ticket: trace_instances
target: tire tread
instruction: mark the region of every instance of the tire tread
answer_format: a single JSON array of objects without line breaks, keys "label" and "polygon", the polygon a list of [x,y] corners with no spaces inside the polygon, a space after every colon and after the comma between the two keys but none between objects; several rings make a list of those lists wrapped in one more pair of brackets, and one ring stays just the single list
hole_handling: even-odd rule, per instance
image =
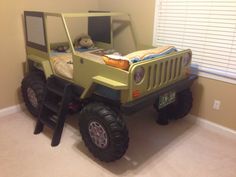
[{"label": "tire tread", "polygon": [[[94,156],[102,161],[109,162],[119,159],[123,156],[126,151],[128,147],[129,138],[128,135],[128,131],[123,121],[116,114],[116,113],[107,106],[102,103],[100,103],[94,102],[96,103],[91,103],[86,106],[82,110],[80,114],[79,121],[80,132],[82,136],[82,138],[89,150]],[[104,125],[107,130],[108,135],[110,144],[107,150],[102,150],[97,147],[92,143],[91,142],[90,137],[86,131],[87,126],[85,122],[88,122],[89,120],[86,121],[85,119],[90,119],[96,114],[99,118],[100,122]]]}]

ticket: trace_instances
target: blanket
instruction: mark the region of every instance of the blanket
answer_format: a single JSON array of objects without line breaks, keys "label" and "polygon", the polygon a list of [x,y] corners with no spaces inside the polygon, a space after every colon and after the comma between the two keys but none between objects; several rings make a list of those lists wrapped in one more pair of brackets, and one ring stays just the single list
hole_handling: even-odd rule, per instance
[{"label": "blanket", "polygon": [[171,46],[164,46],[162,47],[161,47],[145,50],[136,51],[124,56],[116,55],[105,55],[103,58],[104,62],[108,65],[122,69],[127,70],[128,70],[130,65],[133,63],[140,62],[138,61],[148,60],[161,57],[171,53],[174,52],[178,51],[177,50],[175,47]]}]

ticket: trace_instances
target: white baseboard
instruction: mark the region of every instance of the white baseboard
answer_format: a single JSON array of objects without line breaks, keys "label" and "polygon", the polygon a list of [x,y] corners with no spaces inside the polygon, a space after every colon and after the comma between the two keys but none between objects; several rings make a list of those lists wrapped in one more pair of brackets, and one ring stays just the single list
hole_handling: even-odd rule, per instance
[{"label": "white baseboard", "polygon": [[192,115],[190,115],[190,120],[194,121],[197,124],[201,126],[212,130],[215,131],[228,135],[232,136],[236,138],[236,130],[231,129],[218,124],[207,120],[203,118]]},{"label": "white baseboard", "polygon": [[16,113],[23,110],[24,106],[23,104],[19,104],[17,105],[11,106],[6,108],[0,109],[0,117],[3,117],[11,114]]}]

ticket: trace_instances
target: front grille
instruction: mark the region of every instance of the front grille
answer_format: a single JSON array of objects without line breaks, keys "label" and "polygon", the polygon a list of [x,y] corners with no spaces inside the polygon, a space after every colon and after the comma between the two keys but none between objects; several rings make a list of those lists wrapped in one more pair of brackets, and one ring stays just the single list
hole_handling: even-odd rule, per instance
[{"label": "front grille", "polygon": [[161,61],[157,61],[155,64],[149,65],[146,72],[147,72],[147,88],[146,86],[147,91],[149,91],[158,87],[158,88],[163,86],[166,85],[174,80],[175,80],[179,79],[182,75],[182,57],[178,57],[180,58],[175,58],[160,62]]}]

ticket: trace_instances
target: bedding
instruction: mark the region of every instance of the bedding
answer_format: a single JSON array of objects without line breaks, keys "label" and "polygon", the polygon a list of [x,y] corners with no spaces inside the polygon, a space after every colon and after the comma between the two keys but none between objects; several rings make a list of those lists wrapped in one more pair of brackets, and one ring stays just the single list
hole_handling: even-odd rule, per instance
[{"label": "bedding", "polygon": [[[175,47],[171,46],[164,46],[166,47],[161,47],[152,49],[144,50],[137,51],[124,56],[122,56],[118,53],[113,51],[114,50],[108,52],[110,53],[114,53],[115,54],[103,55],[107,52],[101,49],[100,49],[89,51],[84,51],[79,53],[79,56],[99,63],[104,64],[125,70],[128,70],[130,65],[133,63],[139,62],[140,61],[147,60],[160,57],[171,53],[177,51]],[[51,51],[51,61],[54,71],[58,74],[67,78],[72,79],[73,77],[73,66],[72,55],[71,53],[67,53],[57,52],[53,51],[52,53]]]},{"label": "bedding", "polygon": [[[73,65],[72,54],[70,53],[63,52],[51,51],[50,56],[51,63],[54,70],[57,74],[67,78],[72,79],[73,77]],[[105,64],[101,56],[92,53],[94,52],[102,50],[100,49],[96,49],[90,50],[90,49],[88,50],[84,50],[77,53],[79,56],[87,59],[90,60],[97,62],[101,64]]]},{"label": "bedding", "polygon": [[127,70],[132,63],[135,63],[140,61],[147,60],[164,56],[173,52],[176,52],[177,50],[175,47],[171,46],[165,46],[161,47],[152,49],[136,51],[124,56],[114,55],[105,55],[103,58],[104,62],[108,65],[122,69]]},{"label": "bedding", "polygon": [[51,57],[51,62],[55,72],[58,74],[70,79],[74,78],[73,77],[73,69],[72,54],[70,53],[63,53],[59,55],[53,55],[55,56]]}]

